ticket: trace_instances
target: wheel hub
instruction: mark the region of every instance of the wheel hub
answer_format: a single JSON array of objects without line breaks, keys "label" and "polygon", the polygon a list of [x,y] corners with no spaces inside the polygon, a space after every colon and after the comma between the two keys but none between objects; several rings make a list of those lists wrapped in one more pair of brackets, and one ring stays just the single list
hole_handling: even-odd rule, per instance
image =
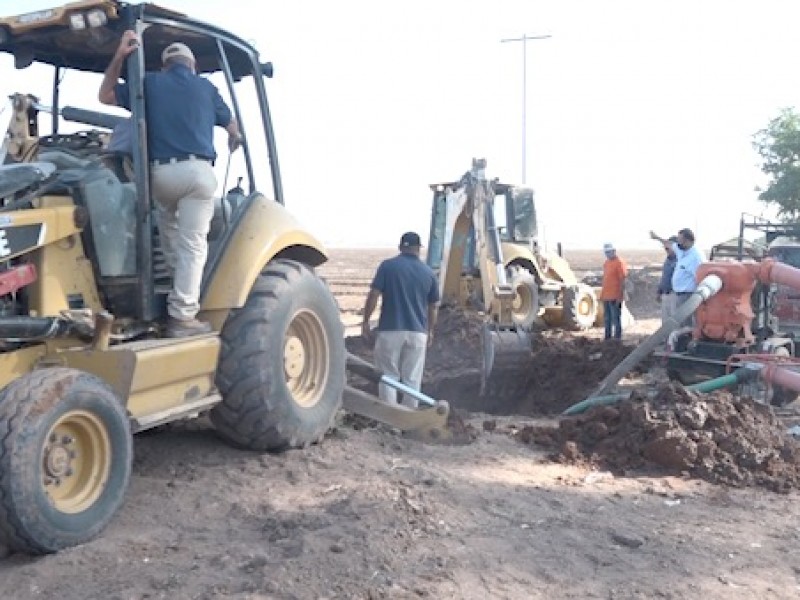
[{"label": "wheel hub", "polygon": [[302,342],[297,336],[288,336],[285,343],[284,356],[284,364],[286,376],[291,379],[296,379],[302,374],[305,367],[305,350]]},{"label": "wheel hub", "polygon": [[327,336],[318,316],[311,311],[303,310],[294,315],[285,337],[284,348],[284,369],[287,385],[296,403],[305,408],[310,408],[317,403],[325,386],[325,381],[328,375],[328,356],[329,352]]},{"label": "wheel hub", "polygon": [[95,502],[102,492],[110,474],[111,466],[111,444],[106,430],[100,419],[94,414],[81,410],[75,410],[62,415],[51,428],[41,454],[42,465],[41,482],[55,508],[63,513],[77,513],[85,510]]},{"label": "wheel hub", "polygon": [[72,458],[68,449],[60,444],[47,447],[45,454],[45,466],[46,474],[53,478],[61,478],[71,475],[71,462]]}]

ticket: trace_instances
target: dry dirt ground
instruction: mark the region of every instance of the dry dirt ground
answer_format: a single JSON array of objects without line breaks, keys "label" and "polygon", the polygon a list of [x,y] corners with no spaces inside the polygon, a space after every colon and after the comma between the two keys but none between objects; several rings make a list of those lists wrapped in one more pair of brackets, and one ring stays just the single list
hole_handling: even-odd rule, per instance
[{"label": "dry dirt ground", "polygon": [[[557,331],[536,333],[531,358],[516,375],[516,390],[500,390],[481,405],[476,390],[470,319],[444,313],[441,334],[430,353],[424,389],[451,402],[460,420],[458,443],[430,446],[404,438],[388,428],[345,416],[321,445],[277,455],[260,455],[227,447],[202,420],[137,436],[134,475],[125,506],[99,540],[41,559],[14,554],[0,561],[0,598],[131,599],[512,598],[706,598],[800,598],[800,517],[796,447],[773,412],[727,393],[695,398],[660,380],[656,363],[629,381],[659,389],[657,399],[626,402],[615,412],[606,410],[559,423],[557,413],[582,398],[656,324],[652,280],[642,278],[630,306],[638,323],[627,330],[623,345],[599,341],[596,330],[580,335]],[[373,269],[393,251],[340,250],[322,270],[338,298],[345,323],[356,324]],[[579,272],[597,270],[603,257],[593,252],[568,255]],[[660,261],[658,253],[628,254],[635,267]],[[349,350],[367,356],[370,352],[357,337],[348,337]],[[470,403],[495,414],[465,411]]]}]

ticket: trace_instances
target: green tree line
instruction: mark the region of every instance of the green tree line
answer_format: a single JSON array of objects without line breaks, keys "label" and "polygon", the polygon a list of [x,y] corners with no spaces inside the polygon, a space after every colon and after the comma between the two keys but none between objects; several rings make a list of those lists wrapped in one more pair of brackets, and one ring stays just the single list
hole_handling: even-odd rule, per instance
[{"label": "green tree line", "polygon": [[767,175],[767,184],[765,189],[759,189],[759,200],[776,208],[778,216],[782,221],[793,222],[800,220],[800,116],[794,108],[785,108],[764,128],[753,135],[753,146],[762,159],[761,171]]}]

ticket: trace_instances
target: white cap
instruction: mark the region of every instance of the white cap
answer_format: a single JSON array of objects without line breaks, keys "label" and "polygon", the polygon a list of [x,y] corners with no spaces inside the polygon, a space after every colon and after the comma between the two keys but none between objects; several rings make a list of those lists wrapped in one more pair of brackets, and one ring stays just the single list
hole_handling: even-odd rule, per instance
[{"label": "white cap", "polygon": [[162,63],[166,63],[168,58],[179,56],[195,61],[195,57],[191,49],[187,45],[180,42],[174,42],[167,47],[162,53]]},{"label": "white cap", "polygon": [[603,246],[603,251],[606,252],[610,252],[615,250],[614,245],[611,243],[605,243]]}]

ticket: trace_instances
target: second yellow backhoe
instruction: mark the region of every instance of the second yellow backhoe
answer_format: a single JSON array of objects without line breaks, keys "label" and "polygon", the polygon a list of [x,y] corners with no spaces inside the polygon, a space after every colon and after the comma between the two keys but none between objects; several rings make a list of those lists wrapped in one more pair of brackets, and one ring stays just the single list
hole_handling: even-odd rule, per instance
[{"label": "second yellow backhoe", "polygon": [[568,262],[558,254],[540,251],[533,189],[527,187],[510,185],[486,178],[486,159],[474,159],[470,170],[457,182],[432,184],[433,202],[426,261],[438,274],[443,303],[481,311],[485,316],[486,324],[483,345],[483,379],[501,376],[494,373],[496,367],[515,368],[518,358],[530,353],[530,331],[536,326],[561,326],[579,331],[594,326],[598,311],[598,301],[593,288],[578,281]]}]

